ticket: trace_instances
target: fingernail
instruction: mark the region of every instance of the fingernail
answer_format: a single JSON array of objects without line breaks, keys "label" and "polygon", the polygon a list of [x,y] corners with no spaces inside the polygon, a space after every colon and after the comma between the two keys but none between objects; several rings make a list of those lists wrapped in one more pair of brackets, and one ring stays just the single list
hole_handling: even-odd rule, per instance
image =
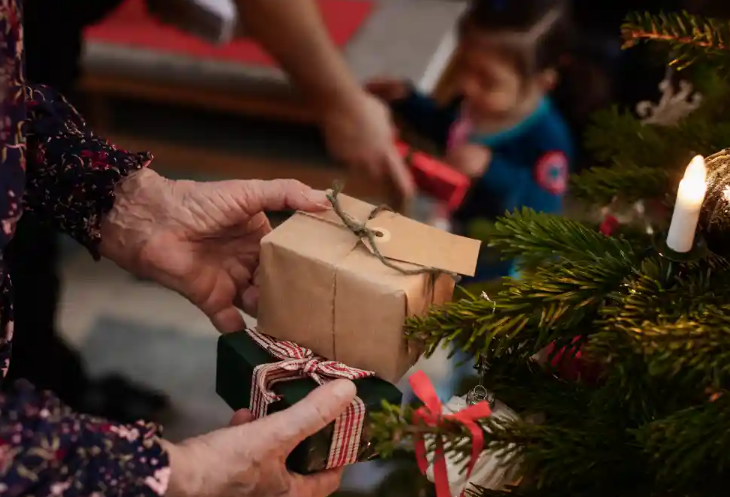
[{"label": "fingernail", "polygon": [[344,379],[335,381],[332,388],[333,394],[342,398],[355,396],[356,392],[356,388],[353,382]]},{"label": "fingernail", "polygon": [[[331,205],[326,199],[326,192],[319,190],[311,190],[313,194],[308,194],[305,192],[301,192],[302,196],[310,202],[324,209],[331,209]],[[324,199],[324,200],[314,198],[316,197],[320,197]]]}]

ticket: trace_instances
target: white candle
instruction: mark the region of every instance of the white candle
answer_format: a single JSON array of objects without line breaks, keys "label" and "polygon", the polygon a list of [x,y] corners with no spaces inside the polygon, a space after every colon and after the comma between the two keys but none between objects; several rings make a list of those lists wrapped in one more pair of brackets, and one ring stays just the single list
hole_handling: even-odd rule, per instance
[{"label": "white candle", "polygon": [[707,190],[705,162],[703,156],[696,156],[687,167],[685,174],[679,185],[677,197],[667,239],[667,247],[679,253],[686,253],[691,251],[693,245],[701,208]]}]

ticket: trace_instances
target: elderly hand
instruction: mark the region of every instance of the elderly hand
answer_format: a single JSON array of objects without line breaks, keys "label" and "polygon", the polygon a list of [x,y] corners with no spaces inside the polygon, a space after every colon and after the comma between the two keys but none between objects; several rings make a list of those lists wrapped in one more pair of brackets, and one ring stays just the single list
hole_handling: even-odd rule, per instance
[{"label": "elderly hand", "polygon": [[102,236],[101,253],[135,275],[153,280],[182,294],[209,316],[215,327],[223,333],[241,330],[245,324],[238,308],[255,316],[258,299],[258,290],[254,278],[258,264],[261,239],[272,230],[264,212],[288,209],[310,211],[324,210],[329,205],[324,192],[314,190],[295,180],[236,180],[215,182],[174,181],[163,178],[152,170],[144,169],[133,174],[117,186],[115,206],[102,222]]},{"label": "elderly hand", "polygon": [[395,132],[388,108],[374,96],[362,91],[358,95],[322,111],[322,126],[330,153],[335,157],[351,167],[365,170],[375,177],[389,177],[406,200],[414,196],[415,188],[413,180],[395,146]]},{"label": "elderly hand", "polygon": [[188,440],[178,445],[164,443],[170,457],[171,473],[167,497],[324,497],[334,492],[338,487],[341,475],[341,470],[332,470],[308,476],[303,476],[290,473],[285,466],[286,457],[304,438],[319,431],[336,418],[349,405],[357,393],[354,384],[346,380],[338,380],[317,389],[301,401],[288,409],[255,421],[250,421],[250,415],[245,410],[236,413],[230,427]]}]

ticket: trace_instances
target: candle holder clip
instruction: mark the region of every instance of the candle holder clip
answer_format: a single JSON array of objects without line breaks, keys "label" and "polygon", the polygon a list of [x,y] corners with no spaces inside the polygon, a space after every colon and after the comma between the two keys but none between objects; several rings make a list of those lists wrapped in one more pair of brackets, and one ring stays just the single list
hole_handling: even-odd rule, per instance
[{"label": "candle holder clip", "polygon": [[668,246],[666,242],[666,233],[662,232],[657,232],[653,238],[653,247],[660,256],[670,261],[680,263],[687,263],[696,262],[705,258],[709,252],[705,239],[700,233],[696,233],[691,251],[684,253],[675,251]]}]

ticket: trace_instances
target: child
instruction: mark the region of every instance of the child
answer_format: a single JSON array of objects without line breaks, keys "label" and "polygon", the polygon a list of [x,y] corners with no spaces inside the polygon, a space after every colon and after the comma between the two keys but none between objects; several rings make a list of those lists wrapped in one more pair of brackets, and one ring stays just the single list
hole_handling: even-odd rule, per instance
[{"label": "child", "polygon": [[[568,16],[569,0],[474,0],[460,21],[459,30],[460,40],[457,66],[459,97],[450,105],[442,108],[403,81],[380,79],[369,83],[368,89],[391,104],[395,113],[405,120],[414,130],[444,148],[447,163],[473,178],[472,190],[463,204],[453,217],[454,229],[463,233],[472,220],[491,219],[522,207],[553,213],[561,213],[573,152],[573,145],[568,127],[548,96],[558,83],[560,65],[566,60],[570,36]],[[512,263],[479,263],[476,280],[485,280],[512,274]]]}]

